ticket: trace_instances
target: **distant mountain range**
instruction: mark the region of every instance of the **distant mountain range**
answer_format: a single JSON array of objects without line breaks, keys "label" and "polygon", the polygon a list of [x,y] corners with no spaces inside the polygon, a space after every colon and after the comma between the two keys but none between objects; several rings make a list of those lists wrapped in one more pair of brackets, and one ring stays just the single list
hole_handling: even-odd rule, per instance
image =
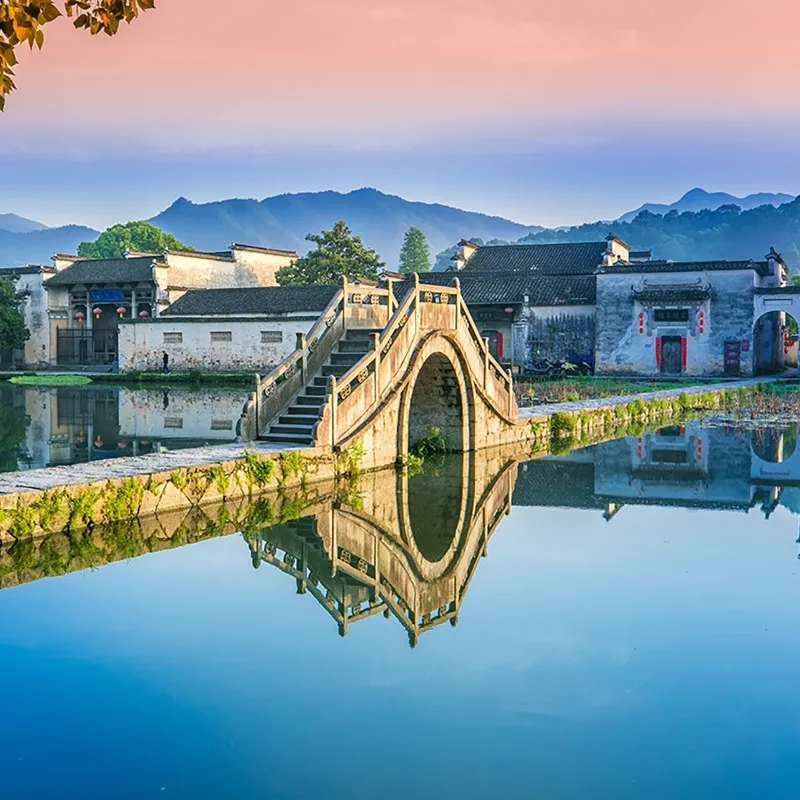
[{"label": "distant mountain range", "polygon": [[307,233],[330,229],[336,221],[343,220],[371,247],[378,251],[389,268],[396,268],[404,235],[411,226],[424,230],[433,254],[468,235],[490,238],[515,238],[545,230],[540,226],[523,225],[503,218],[463,210],[445,205],[414,202],[369,188],[344,193],[331,191],[279,195],[262,200],[234,199],[197,205],[182,197],[167,209],[148,221],[199,250],[218,250],[234,242],[306,251],[310,244],[304,240]]},{"label": "distant mountain range", "polygon": [[630,222],[642,211],[648,211],[655,214],[665,215],[671,211],[684,212],[698,212],[704,210],[715,210],[725,205],[736,205],[743,210],[747,210],[765,205],[778,206],[794,200],[794,196],[780,193],[757,193],[739,197],[722,192],[711,193],[701,188],[694,188],[685,194],[676,202],[669,204],[646,203],[635,210],[628,212],[620,217],[619,221]]},{"label": "distant mountain range", "polygon": [[[403,236],[408,228],[416,225],[426,233],[433,254],[439,253],[437,268],[444,268],[461,237],[492,243],[519,241],[525,243],[599,240],[612,231],[638,249],[653,249],[655,257],[677,259],[760,258],[774,245],[791,265],[800,269],[800,201],[783,194],[752,194],[744,198],[694,189],[671,205],[647,204],[613,222],[605,221],[558,229],[546,229],[444,205],[413,202],[372,189],[361,189],[347,193],[329,191],[279,195],[262,200],[232,199],[198,205],[182,197],[149,221],[199,250],[221,250],[233,242],[307,251],[306,234],[328,228],[341,218],[385,259],[389,268],[396,268]],[[52,228],[10,213],[0,216],[0,267],[34,263],[49,263],[53,252],[75,252],[79,242],[96,239],[98,231],[75,225]]]},{"label": "distant mountain range", "polygon": [[558,231],[550,230],[523,237],[518,241],[522,244],[593,241],[599,241],[611,232],[621,237],[635,250],[652,249],[654,259],[690,260],[742,259],[763,260],[770,247],[775,247],[794,271],[800,272],[800,197],[780,206],[764,205],[744,211],[734,205],[726,204],[712,211],[673,213],[662,216],[643,210],[631,221],[602,222],[590,223]]}]

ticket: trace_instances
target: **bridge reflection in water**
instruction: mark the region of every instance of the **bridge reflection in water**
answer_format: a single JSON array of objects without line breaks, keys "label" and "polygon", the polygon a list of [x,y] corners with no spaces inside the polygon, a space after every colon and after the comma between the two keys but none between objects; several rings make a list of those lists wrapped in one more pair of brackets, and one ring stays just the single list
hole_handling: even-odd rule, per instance
[{"label": "bridge reflection in water", "polygon": [[[426,473],[410,477],[390,469],[365,474],[354,486],[313,485],[301,496],[264,496],[251,503],[241,501],[128,521],[81,532],[57,534],[37,542],[24,541],[0,549],[0,589],[235,533],[242,534],[254,566],[271,565],[294,581],[298,593],[312,596],[333,619],[343,637],[353,623],[380,613],[399,622],[414,647],[422,633],[445,623],[456,625],[465,595],[492,536],[512,506],[559,507],[602,516],[611,524],[629,505],[666,506],[714,511],[711,526],[720,525],[719,511],[747,513],[757,508],[768,518],[779,508],[800,515],[800,449],[793,424],[745,430],[689,422],[576,450],[568,454],[530,460],[518,451],[503,449],[464,453],[426,464]],[[785,526],[789,519],[783,512],[775,522]],[[529,524],[531,536],[536,534],[534,513]]]},{"label": "bridge reflection in water", "polygon": [[360,484],[357,502],[323,508],[312,515],[261,531],[248,539],[255,568],[266,562],[295,579],[298,594],[310,593],[334,619],[343,637],[352,623],[379,613],[397,619],[407,632],[412,648],[424,632],[443,623],[457,624],[460,606],[481,557],[486,556],[488,541],[509,509],[518,466],[515,459],[500,455],[488,459],[486,453],[478,454],[480,468],[476,468],[476,453],[466,453],[427,464],[427,473],[413,476],[386,470],[367,475]]}]

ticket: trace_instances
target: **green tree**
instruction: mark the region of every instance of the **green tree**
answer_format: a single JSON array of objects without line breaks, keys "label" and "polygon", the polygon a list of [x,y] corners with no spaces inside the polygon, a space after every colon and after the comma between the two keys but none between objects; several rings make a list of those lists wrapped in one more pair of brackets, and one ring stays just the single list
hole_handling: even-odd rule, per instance
[{"label": "green tree", "polygon": [[276,278],[280,285],[330,285],[338,283],[344,275],[350,280],[378,280],[379,271],[384,265],[379,256],[374,250],[366,247],[359,236],[353,234],[344,221],[337,221],[330,231],[323,230],[321,234],[307,234],[306,240],[315,243],[317,247],[291,264],[278,270]]},{"label": "green tree", "polygon": [[93,35],[103,32],[110,36],[117,32],[121,22],[131,23],[141,11],[154,8],[154,0],[59,0],[0,0],[0,111],[4,109],[5,97],[15,88],[13,67],[17,64],[16,48],[25,44],[41,49],[44,42],[44,32],[42,28],[65,14],[73,19],[73,27],[87,30]]},{"label": "green tree", "polygon": [[82,242],[78,247],[78,255],[87,258],[119,258],[124,256],[126,250],[130,250],[151,253],[159,253],[166,249],[192,251],[192,248],[184,244],[171,235],[145,221],[137,221],[124,224],[117,224],[107,229],[93,242]]},{"label": "green tree", "polygon": [[416,273],[429,272],[431,268],[431,255],[430,248],[424,233],[420,228],[412,227],[406,232],[399,259],[400,271],[404,273]]},{"label": "green tree", "polygon": [[27,294],[17,292],[14,282],[8,279],[0,279],[0,350],[10,350],[22,348],[30,336],[30,332],[26,326],[24,319],[19,309],[20,305],[25,298]]}]

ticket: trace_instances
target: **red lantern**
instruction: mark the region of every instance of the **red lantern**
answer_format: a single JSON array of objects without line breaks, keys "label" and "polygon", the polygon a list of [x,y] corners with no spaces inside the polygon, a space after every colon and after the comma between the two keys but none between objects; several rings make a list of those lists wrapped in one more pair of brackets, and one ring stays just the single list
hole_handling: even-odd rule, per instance
[{"label": "red lantern", "polygon": [[93,308],[92,312],[95,317],[95,318],[99,318],[102,314],[103,312],[102,308],[98,307]]},{"label": "red lantern", "polygon": [[149,317],[149,312],[146,310],[142,310],[138,315],[140,319],[145,319]]},{"label": "red lantern", "polygon": [[122,318],[126,312],[126,308],[121,306],[116,309],[117,315],[118,313],[119,318]]},{"label": "red lantern", "polygon": [[504,312],[508,314],[513,313],[514,309],[513,307],[506,307],[504,310]]},{"label": "red lantern", "polygon": [[82,322],[85,319],[86,315],[84,311],[80,310],[79,310],[74,315],[77,320]]},{"label": "red lantern", "polygon": [[120,449],[124,449],[126,448],[128,443],[127,442],[123,440],[124,441],[119,441],[116,446]]},{"label": "red lantern", "polygon": [[102,438],[98,435],[96,439],[94,441],[94,446],[98,448],[99,448],[103,446],[103,442]]}]

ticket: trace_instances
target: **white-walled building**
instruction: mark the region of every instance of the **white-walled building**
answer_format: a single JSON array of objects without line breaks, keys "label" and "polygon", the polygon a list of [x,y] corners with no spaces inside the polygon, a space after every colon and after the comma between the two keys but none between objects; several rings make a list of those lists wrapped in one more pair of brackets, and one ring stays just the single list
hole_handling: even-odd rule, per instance
[{"label": "white-walled building", "polygon": [[174,372],[197,370],[216,372],[256,372],[264,374],[293,352],[297,345],[297,334],[308,332],[339,290],[339,286],[305,286],[301,287],[263,287],[248,289],[212,289],[189,291],[156,318],[143,321],[122,320],[119,327],[120,372],[162,370],[165,357],[169,369]]},{"label": "white-walled building", "polygon": [[67,368],[96,367],[114,368],[119,358],[118,331],[123,320],[137,324],[158,318],[172,304],[191,290],[230,288],[248,289],[275,286],[277,271],[297,259],[297,252],[234,244],[228,250],[212,253],[168,250],[158,254],[128,253],[124,258],[90,259],[61,254],[53,255],[53,267],[35,266],[0,271],[0,276],[13,279],[19,290],[28,293],[22,308],[31,336],[23,352],[12,357],[16,365],[34,368],[56,366]]}]

